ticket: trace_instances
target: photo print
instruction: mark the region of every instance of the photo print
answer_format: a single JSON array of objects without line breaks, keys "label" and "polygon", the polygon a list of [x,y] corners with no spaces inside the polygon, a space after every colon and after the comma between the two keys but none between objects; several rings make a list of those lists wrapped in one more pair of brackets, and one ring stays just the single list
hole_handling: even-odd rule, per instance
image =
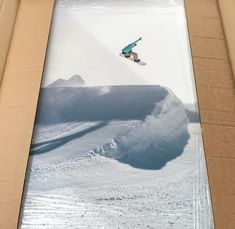
[{"label": "photo print", "polygon": [[21,213],[20,228],[25,229],[43,228],[64,229],[80,228],[131,229],[214,229],[213,218],[198,108],[184,5],[183,0],[57,0],[55,7],[38,107],[31,148]]}]

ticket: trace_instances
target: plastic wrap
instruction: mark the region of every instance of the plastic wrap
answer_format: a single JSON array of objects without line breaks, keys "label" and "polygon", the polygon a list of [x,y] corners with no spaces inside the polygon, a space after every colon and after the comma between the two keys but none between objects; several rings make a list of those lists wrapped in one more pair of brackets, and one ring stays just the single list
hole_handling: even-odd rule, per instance
[{"label": "plastic wrap", "polygon": [[72,1],[59,0],[56,4],[40,97],[32,144],[20,224],[21,228],[159,228],[182,228],[209,229],[214,228],[202,137],[188,36],[184,6],[181,0],[138,1],[96,0],[84,1],[80,0]]}]

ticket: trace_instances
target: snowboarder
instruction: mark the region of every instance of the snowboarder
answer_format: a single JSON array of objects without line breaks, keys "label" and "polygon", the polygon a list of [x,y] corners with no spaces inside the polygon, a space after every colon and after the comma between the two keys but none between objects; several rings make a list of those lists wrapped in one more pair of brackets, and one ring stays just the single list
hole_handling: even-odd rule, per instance
[{"label": "snowboarder", "polygon": [[134,62],[140,62],[140,58],[139,60],[138,55],[137,53],[132,51],[132,50],[136,45],[137,47],[137,41],[138,43],[141,39],[142,40],[141,36],[139,39],[129,44],[122,49],[122,53],[126,58],[130,58],[132,56],[134,58]]}]

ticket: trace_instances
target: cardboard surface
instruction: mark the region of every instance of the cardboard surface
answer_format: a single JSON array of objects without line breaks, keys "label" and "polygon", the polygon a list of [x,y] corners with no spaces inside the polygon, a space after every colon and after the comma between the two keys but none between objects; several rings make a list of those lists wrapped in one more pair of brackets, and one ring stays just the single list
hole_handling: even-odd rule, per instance
[{"label": "cardboard surface", "polygon": [[216,0],[185,0],[186,7],[193,60],[195,74],[198,94],[206,156],[207,166],[211,191],[213,209],[215,225],[217,229],[233,229],[235,224],[235,219],[234,215],[235,211],[235,147],[235,93],[233,77],[226,47],[226,43],[218,6]]},{"label": "cardboard surface", "polygon": [[235,31],[235,0],[218,0],[221,15],[223,20],[222,20],[227,42],[229,54],[230,56],[231,65],[233,70],[234,76],[235,74]]},{"label": "cardboard surface", "polygon": [[7,229],[16,228],[19,212],[25,173],[31,139],[34,120],[44,61],[53,5],[53,1],[47,0],[39,0],[35,1],[25,0],[21,0],[18,13],[12,41],[0,92],[0,159],[1,163],[0,170],[0,192],[1,196],[0,201],[0,229]]},{"label": "cardboard surface", "polygon": [[[232,71],[226,48],[226,44],[218,6],[216,0],[185,0],[193,59],[204,138],[205,143],[206,155],[216,228],[227,229],[233,229],[235,224],[235,143],[235,92]],[[0,92],[0,159],[1,163],[0,170],[0,213],[0,229],[16,228],[18,217],[25,173],[31,138],[42,72],[53,6],[53,0],[39,0],[35,1],[21,0],[13,41],[10,50],[9,57]]]},{"label": "cardboard surface", "polygon": [[19,3],[19,0],[0,0],[0,85],[5,66],[9,48],[11,41],[13,31]]}]

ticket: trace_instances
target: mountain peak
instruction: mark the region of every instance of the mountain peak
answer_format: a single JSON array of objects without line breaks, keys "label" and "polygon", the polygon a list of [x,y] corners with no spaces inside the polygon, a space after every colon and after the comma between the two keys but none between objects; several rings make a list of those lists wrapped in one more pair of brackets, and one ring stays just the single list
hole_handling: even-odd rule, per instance
[{"label": "mountain peak", "polygon": [[47,87],[78,87],[85,86],[85,82],[81,76],[79,75],[73,75],[73,76],[66,80],[64,79],[59,79],[48,85]]},{"label": "mountain peak", "polygon": [[72,77],[67,80],[67,81],[77,83],[81,85],[85,85],[85,82],[80,75],[73,75]]}]

